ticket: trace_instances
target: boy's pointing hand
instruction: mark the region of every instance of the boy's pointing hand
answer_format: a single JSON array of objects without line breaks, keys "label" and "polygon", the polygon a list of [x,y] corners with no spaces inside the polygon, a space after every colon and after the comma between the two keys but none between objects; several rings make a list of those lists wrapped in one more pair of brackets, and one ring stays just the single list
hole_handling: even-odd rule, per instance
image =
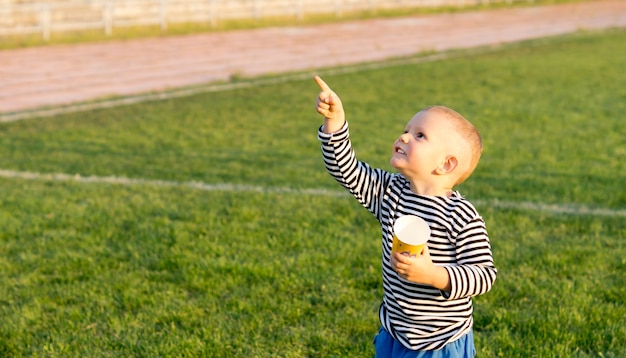
[{"label": "boy's pointing hand", "polygon": [[316,101],[317,112],[325,117],[324,130],[325,133],[332,133],[338,131],[345,124],[345,116],[340,98],[339,98],[336,93],[318,76],[313,77],[321,90]]}]

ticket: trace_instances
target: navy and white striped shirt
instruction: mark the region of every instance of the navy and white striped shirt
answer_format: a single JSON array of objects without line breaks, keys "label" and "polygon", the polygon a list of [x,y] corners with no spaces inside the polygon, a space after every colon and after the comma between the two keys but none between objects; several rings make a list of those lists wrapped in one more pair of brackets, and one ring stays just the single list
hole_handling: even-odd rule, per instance
[{"label": "navy and white striped shirt", "polygon": [[[485,293],[491,289],[497,274],[484,221],[472,204],[455,191],[450,197],[428,196],[417,195],[410,190],[410,183],[404,176],[372,168],[366,163],[358,161],[351,146],[347,122],[339,132],[324,134],[321,127],[317,135],[321,142],[325,165],[329,173],[379,220],[382,230],[382,269],[384,296],[379,313],[381,324],[392,336],[406,347],[413,350],[436,350],[459,338],[471,329],[473,321],[472,314],[473,310],[471,297]],[[445,292],[428,285],[417,284],[400,277],[391,267],[390,259],[393,237],[393,225],[398,218],[409,214],[419,216],[427,222],[431,230],[428,246],[431,258],[435,264],[445,267],[449,274],[451,282],[451,292]]]}]

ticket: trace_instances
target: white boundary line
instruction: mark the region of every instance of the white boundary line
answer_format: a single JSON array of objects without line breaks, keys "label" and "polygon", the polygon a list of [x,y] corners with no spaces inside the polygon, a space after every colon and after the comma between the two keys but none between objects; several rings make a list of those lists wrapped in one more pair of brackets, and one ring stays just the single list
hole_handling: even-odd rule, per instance
[{"label": "white boundary line", "polygon": [[[42,173],[5,170],[0,169],[0,178],[65,182],[114,184],[128,186],[143,186],[187,188],[196,190],[222,192],[238,192],[271,193],[336,197],[349,196],[346,192],[337,190],[317,189],[298,189],[286,187],[265,187],[240,184],[211,184],[194,181],[182,182],[161,180],[137,179],[113,176],[102,177],[96,176],[86,176],[57,173]],[[474,201],[476,205],[518,210],[544,212],[552,214],[565,214],[583,216],[626,217],[626,209],[593,208],[581,205],[570,205],[548,204],[528,202],[511,202],[496,200],[480,200]]]},{"label": "white boundary line", "polygon": [[347,196],[345,192],[322,189],[299,189],[283,187],[267,187],[253,186],[242,184],[211,184],[195,181],[182,182],[162,180],[141,179],[137,179],[113,176],[102,177],[96,176],[81,176],[79,173],[74,175],[61,173],[42,173],[5,170],[0,169],[0,176],[1,178],[65,182],[91,183],[114,184],[128,186],[178,187],[179,188],[187,188],[205,191],[236,192],[277,193],[308,195],[331,196]]}]

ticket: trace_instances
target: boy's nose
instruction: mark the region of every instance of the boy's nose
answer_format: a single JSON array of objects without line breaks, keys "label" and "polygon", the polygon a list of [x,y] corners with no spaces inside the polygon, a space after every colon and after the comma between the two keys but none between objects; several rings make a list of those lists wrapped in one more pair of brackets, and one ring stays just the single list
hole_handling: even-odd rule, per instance
[{"label": "boy's nose", "polygon": [[404,143],[408,143],[409,139],[409,133],[406,133],[402,134],[399,138],[400,141]]}]

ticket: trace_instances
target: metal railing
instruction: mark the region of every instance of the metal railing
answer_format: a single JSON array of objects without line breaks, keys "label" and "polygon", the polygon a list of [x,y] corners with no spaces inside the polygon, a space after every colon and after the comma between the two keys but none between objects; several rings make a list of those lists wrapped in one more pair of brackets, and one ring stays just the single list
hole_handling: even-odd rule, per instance
[{"label": "metal railing", "polygon": [[293,17],[301,19],[310,14],[334,14],[337,18],[348,12],[367,11],[376,12],[376,10],[406,8],[450,6],[461,6],[496,3],[531,2],[535,0],[95,0],[83,2],[77,1],[50,3],[0,5],[0,36],[7,35],[32,34],[40,33],[44,40],[48,40],[53,32],[61,32],[100,29],[107,35],[112,34],[114,28],[137,26],[157,25],[165,32],[169,24],[180,23],[205,23],[215,26],[218,21],[240,19],[261,19],[265,17]]}]

